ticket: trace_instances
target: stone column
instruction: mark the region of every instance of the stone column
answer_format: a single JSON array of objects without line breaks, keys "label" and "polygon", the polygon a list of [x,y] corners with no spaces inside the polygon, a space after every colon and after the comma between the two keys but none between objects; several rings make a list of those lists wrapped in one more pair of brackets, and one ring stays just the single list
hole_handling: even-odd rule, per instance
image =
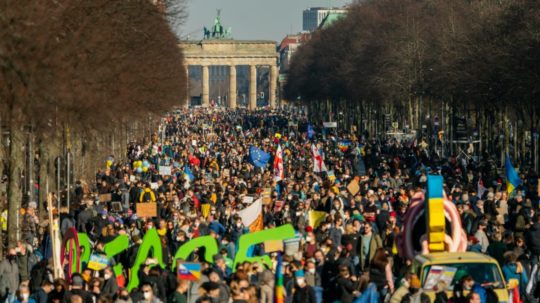
[{"label": "stone column", "polygon": [[275,108],[276,104],[276,93],[278,76],[277,75],[277,67],[276,65],[272,65],[270,66],[269,81],[269,104],[271,109]]},{"label": "stone column", "polygon": [[209,70],[208,65],[202,65],[202,100],[201,104],[204,108],[209,106]]},{"label": "stone column", "polygon": [[187,109],[190,105],[191,99],[190,86],[189,69],[189,65],[186,65],[186,97],[185,106]]},{"label": "stone column", "polygon": [[257,69],[256,71],[257,66],[255,65],[250,65],[250,75],[249,96],[249,109],[254,110],[257,108]]},{"label": "stone column", "polygon": [[237,78],[236,69],[236,65],[230,65],[229,68],[229,107],[233,109],[237,108],[237,91],[236,93],[237,87],[236,82]]}]

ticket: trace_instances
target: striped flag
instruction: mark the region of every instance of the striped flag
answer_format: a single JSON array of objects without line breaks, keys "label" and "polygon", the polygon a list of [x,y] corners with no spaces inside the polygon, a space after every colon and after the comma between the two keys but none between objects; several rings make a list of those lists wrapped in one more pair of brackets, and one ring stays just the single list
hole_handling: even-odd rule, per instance
[{"label": "striped flag", "polygon": [[238,214],[242,221],[245,226],[249,228],[250,232],[254,232],[262,230],[264,226],[263,216],[262,209],[262,199],[258,199],[245,209],[238,211]]},{"label": "striped flag", "polygon": [[278,252],[278,263],[276,269],[276,276],[275,293],[275,297],[274,299],[275,303],[284,303],[285,301],[285,292],[283,282],[283,267],[282,256],[281,252]]},{"label": "striped flag", "polygon": [[283,153],[280,145],[278,145],[278,147],[274,160],[274,181],[280,181],[284,179],[284,174],[283,157]]}]

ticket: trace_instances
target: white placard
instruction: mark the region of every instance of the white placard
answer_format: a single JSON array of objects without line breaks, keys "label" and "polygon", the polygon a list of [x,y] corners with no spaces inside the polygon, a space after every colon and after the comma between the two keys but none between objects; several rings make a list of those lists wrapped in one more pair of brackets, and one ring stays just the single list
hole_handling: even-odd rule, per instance
[{"label": "white placard", "polygon": [[159,169],[159,174],[163,176],[170,176],[172,173],[172,167],[170,166],[160,166]]},{"label": "white placard", "polygon": [[323,126],[326,128],[337,128],[337,122],[323,122]]}]

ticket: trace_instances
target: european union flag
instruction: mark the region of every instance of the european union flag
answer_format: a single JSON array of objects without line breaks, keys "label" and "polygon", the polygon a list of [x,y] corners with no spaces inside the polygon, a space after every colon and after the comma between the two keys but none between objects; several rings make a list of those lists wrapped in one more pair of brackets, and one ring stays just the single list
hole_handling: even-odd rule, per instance
[{"label": "european union flag", "polygon": [[253,146],[250,146],[249,154],[250,156],[250,160],[253,165],[258,168],[266,166],[270,159],[270,154],[265,152],[258,148]]},{"label": "european union flag", "polygon": [[307,135],[308,139],[312,139],[313,135],[314,135],[314,131],[313,127],[311,123],[309,123],[308,126],[307,131]]},{"label": "european union flag", "polygon": [[507,193],[509,194],[513,192],[515,188],[519,186],[522,182],[517,173],[515,169],[512,165],[510,159],[508,155],[506,155],[505,165],[506,175],[506,179]]}]

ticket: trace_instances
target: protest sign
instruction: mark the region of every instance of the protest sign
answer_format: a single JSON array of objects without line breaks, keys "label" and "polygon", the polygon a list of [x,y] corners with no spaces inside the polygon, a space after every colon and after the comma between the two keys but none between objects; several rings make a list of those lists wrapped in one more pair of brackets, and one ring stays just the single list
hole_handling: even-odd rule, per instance
[{"label": "protest sign", "polygon": [[323,126],[326,128],[337,128],[337,122],[323,122]]},{"label": "protest sign", "polygon": [[267,253],[275,252],[279,251],[283,251],[284,247],[283,242],[282,240],[269,240],[264,242],[264,252]]},{"label": "protest sign", "polygon": [[265,188],[263,189],[262,198],[262,203],[266,205],[271,204],[272,200],[271,197],[272,189],[270,188]]},{"label": "protest sign", "polygon": [[157,215],[157,203],[136,203],[136,213],[138,217],[156,217]]},{"label": "protest sign", "polygon": [[108,194],[103,194],[99,195],[99,201],[102,203],[106,202],[110,202],[112,200],[112,196],[109,192]]},{"label": "protest sign", "polygon": [[351,195],[355,195],[359,192],[360,188],[358,182],[355,180],[353,180],[348,184],[347,189]]},{"label": "protest sign", "polygon": [[90,256],[90,260],[88,263],[87,268],[98,271],[107,268],[109,265],[109,260],[107,256],[102,254],[93,254]]},{"label": "protest sign", "polygon": [[111,203],[111,207],[112,211],[118,213],[123,211],[122,205],[121,202],[117,201]]},{"label": "protest sign", "polygon": [[172,173],[172,167],[170,166],[160,166],[159,170],[159,174],[163,176],[170,176]]}]

